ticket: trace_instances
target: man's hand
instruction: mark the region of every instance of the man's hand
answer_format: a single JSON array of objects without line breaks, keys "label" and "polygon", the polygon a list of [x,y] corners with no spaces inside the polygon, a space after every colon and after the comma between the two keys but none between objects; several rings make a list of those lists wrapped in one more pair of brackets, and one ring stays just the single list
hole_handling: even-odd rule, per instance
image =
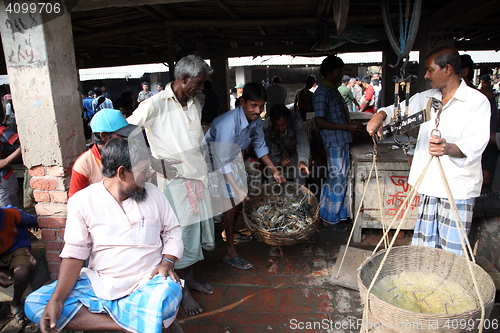
[{"label": "man's hand", "polygon": [[178,170],[173,166],[176,164],[182,163],[182,161],[178,160],[169,162],[161,159],[157,159],[153,157],[151,157],[151,165],[155,171],[156,171],[161,174],[167,179],[171,180],[177,178]]},{"label": "man's hand", "polygon": [[40,329],[42,333],[59,333],[61,330],[56,326],[58,318],[59,318],[62,312],[64,304],[54,301],[50,299],[40,319],[40,324],[39,322]]},{"label": "man's hand", "polygon": [[246,192],[238,188],[235,188],[235,191],[237,195],[239,202],[248,201],[250,200]]},{"label": "man's hand", "polygon": [[290,159],[288,158],[283,158],[285,159],[281,159],[278,163],[278,165],[285,167],[288,166],[292,165],[292,163]]},{"label": "man's hand", "polygon": [[366,129],[370,136],[375,136],[373,135],[378,134],[379,137],[382,137],[383,123],[383,121],[385,117],[385,112],[380,112],[376,114],[375,113],[371,120],[367,123],[367,125]]},{"label": "man's hand", "polygon": [[4,273],[0,272],[0,286],[7,288],[14,283],[14,282],[11,277]]},{"label": "man's hand", "polygon": [[350,123],[352,124],[347,124],[347,129],[351,132],[356,132],[360,131],[363,127],[363,125],[359,123]]},{"label": "man's hand", "polygon": [[310,172],[307,166],[304,162],[299,162],[298,166],[297,164],[297,169],[309,175],[310,173]]},{"label": "man's hand", "polygon": [[174,270],[174,264],[166,260],[162,260],[161,264],[152,271],[150,278],[151,279],[155,276],[159,274],[163,275],[163,279],[165,279],[169,276],[171,277],[174,282],[180,283],[180,279]]},{"label": "man's hand", "polygon": [[277,169],[277,171],[273,173],[273,176],[276,181],[280,184],[286,181],[286,179]]},{"label": "man's hand", "polygon": [[432,156],[440,156],[445,155],[446,148],[447,144],[446,139],[438,137],[439,136],[432,135],[430,140],[429,138],[429,154]]}]

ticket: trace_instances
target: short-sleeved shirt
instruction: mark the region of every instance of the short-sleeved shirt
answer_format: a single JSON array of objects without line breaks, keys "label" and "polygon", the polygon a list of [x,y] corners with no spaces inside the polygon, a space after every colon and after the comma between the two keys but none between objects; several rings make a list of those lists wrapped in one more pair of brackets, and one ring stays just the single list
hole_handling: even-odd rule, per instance
[{"label": "short-sleeved shirt", "polygon": [[70,197],[74,195],[75,193],[91,184],[96,183],[103,180],[104,178],[102,171],[101,155],[100,154],[96,144],[94,144],[90,150],[88,150],[79,156],[74,165],[72,169],[72,172],[68,196]]},{"label": "short-sleeved shirt", "polygon": [[[320,84],[313,95],[313,102],[315,113],[315,117],[321,117],[332,123],[340,123],[347,124],[348,122],[344,109],[344,101],[341,100],[340,94],[332,89],[325,87],[324,85]],[[321,128],[320,131],[321,136],[325,145],[336,147],[342,146],[348,143],[352,142],[352,137],[350,132],[346,130],[329,130]]]},{"label": "short-sleeved shirt", "polygon": [[258,159],[269,153],[268,147],[266,146],[263,129],[263,122],[260,117],[256,120],[249,122],[246,117],[242,106],[238,106],[236,109],[229,111],[214,119],[210,128],[205,136],[205,142],[208,144],[215,142],[231,143],[238,145],[240,150],[237,152],[233,149],[221,149],[219,153],[212,152],[217,155],[217,159],[224,174],[231,172],[230,166],[230,161],[234,159],[234,153],[238,154],[252,144]]},{"label": "short-sleeved shirt", "polygon": [[[92,103],[92,108],[94,112],[94,113],[99,111],[105,108],[112,109],[114,108],[111,100],[102,96],[95,98]],[[103,102],[100,104],[99,105],[99,101],[101,98],[105,98]]]},{"label": "short-sleeved shirt", "polygon": [[[19,135],[13,131],[7,128],[6,126],[0,125],[0,159],[3,159],[19,147],[19,140],[18,142]],[[7,179],[13,174],[13,169],[10,165],[0,170],[0,175],[3,179]]]},{"label": "short-sleeved shirt", "polygon": [[[364,102],[370,104],[370,102],[374,96],[374,90],[373,86],[369,85],[365,90],[363,94],[363,96]],[[375,113],[376,111],[375,106],[373,105],[371,106],[367,106],[366,109],[362,110],[365,112]]]},{"label": "short-sleeved shirt", "polygon": [[155,95],[150,91],[147,91],[145,94],[144,91],[140,91],[138,95],[138,97],[137,101],[140,102],[141,102],[153,96]]},{"label": "short-sleeved shirt", "polygon": [[354,95],[353,94],[351,90],[347,85],[343,84],[341,84],[338,89],[339,92],[344,99],[348,106],[353,106]]}]

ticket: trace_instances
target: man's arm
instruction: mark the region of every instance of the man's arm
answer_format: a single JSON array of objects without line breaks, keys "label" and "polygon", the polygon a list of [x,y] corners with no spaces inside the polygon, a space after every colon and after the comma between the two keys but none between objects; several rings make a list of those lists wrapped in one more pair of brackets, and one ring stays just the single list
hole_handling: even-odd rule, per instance
[{"label": "man's arm", "polygon": [[281,184],[283,182],[287,180],[283,177],[274,164],[271,160],[268,153],[267,155],[262,156],[261,159],[270,169],[276,181]]},{"label": "man's arm", "polygon": [[456,144],[446,142],[446,139],[433,135],[429,141],[429,154],[432,156],[441,156],[446,155],[457,158],[462,158],[466,157],[458,147]]},{"label": "man's arm", "polygon": [[298,117],[294,117],[294,121],[293,125],[295,130],[297,142],[297,147],[298,163],[297,168],[305,173],[309,174],[309,170],[307,166],[309,161],[310,151],[310,146],[306,130],[305,125],[301,118],[297,116]]},{"label": "man's arm", "polygon": [[63,258],[60,267],[58,281],[53,294],[50,299],[40,319],[40,328],[42,333],[60,332],[56,325],[57,321],[61,315],[65,301],[73,289],[79,276],[84,261],[82,260],[70,258]]},{"label": "man's arm", "polygon": [[7,157],[3,159],[0,159],[0,169],[6,168],[7,167],[21,157],[22,152],[21,151],[21,147],[19,146],[16,150]]}]

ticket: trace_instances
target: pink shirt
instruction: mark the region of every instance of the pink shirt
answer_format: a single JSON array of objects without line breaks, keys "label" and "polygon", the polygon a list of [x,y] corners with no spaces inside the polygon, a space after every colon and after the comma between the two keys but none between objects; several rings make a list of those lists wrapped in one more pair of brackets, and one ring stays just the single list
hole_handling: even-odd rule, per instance
[{"label": "pink shirt", "polygon": [[108,300],[114,300],[128,295],[149,279],[151,272],[160,264],[163,254],[170,254],[181,260],[184,246],[181,237],[181,227],[171,207],[163,193],[156,187],[149,183],[144,184],[149,196],[145,201],[138,203],[130,198],[122,202],[123,210],[113,197],[106,189],[102,180],[78,192],[68,200],[68,211],[65,234],[65,244],[60,257],[84,260],[90,257],[88,268],[82,268],[81,275],[86,276],[91,280],[93,289],[97,297]]}]

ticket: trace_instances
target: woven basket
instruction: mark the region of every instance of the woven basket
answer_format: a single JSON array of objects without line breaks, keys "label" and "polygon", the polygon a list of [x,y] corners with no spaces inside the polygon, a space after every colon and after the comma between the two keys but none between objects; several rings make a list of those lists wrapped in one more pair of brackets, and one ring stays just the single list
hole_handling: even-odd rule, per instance
[{"label": "woven basket", "polygon": [[[280,186],[276,183],[266,184],[260,187],[257,195],[251,196],[250,201],[244,202],[243,213],[244,220],[247,227],[252,233],[253,237],[260,241],[273,246],[279,246],[294,245],[310,238],[315,233],[318,228],[319,222],[319,207],[317,199],[311,191],[305,187],[293,182],[285,182]],[[253,209],[257,209],[262,203],[270,198],[292,198],[299,202],[305,195],[307,195],[306,201],[311,205],[310,213],[313,215],[314,222],[306,227],[291,233],[275,233],[264,230],[258,228],[256,224],[248,217]]]},{"label": "woven basket", "polygon": [[[475,299],[475,310],[462,313],[445,315],[418,313],[401,309],[381,300],[371,292],[369,299],[370,311],[375,319],[382,323],[390,323],[392,329],[398,332],[409,332],[408,327],[419,327],[418,332],[466,332],[468,327],[460,327],[459,323],[473,323],[474,328],[478,328],[481,316],[481,305],[476,293],[470,271],[465,258],[444,250],[420,246],[403,246],[392,248],[378,277],[377,283],[386,276],[399,274],[403,271],[410,272],[416,272],[420,274],[433,273],[438,275],[447,281],[454,282],[460,285],[464,291]],[[386,251],[383,250],[368,258],[358,271],[358,283],[362,302],[366,302],[366,293],[381,263]],[[492,309],[495,295],[495,286],[490,276],[479,266],[471,262],[476,280],[485,308],[485,319],[488,319]],[[419,328],[421,323],[423,330]]]}]

